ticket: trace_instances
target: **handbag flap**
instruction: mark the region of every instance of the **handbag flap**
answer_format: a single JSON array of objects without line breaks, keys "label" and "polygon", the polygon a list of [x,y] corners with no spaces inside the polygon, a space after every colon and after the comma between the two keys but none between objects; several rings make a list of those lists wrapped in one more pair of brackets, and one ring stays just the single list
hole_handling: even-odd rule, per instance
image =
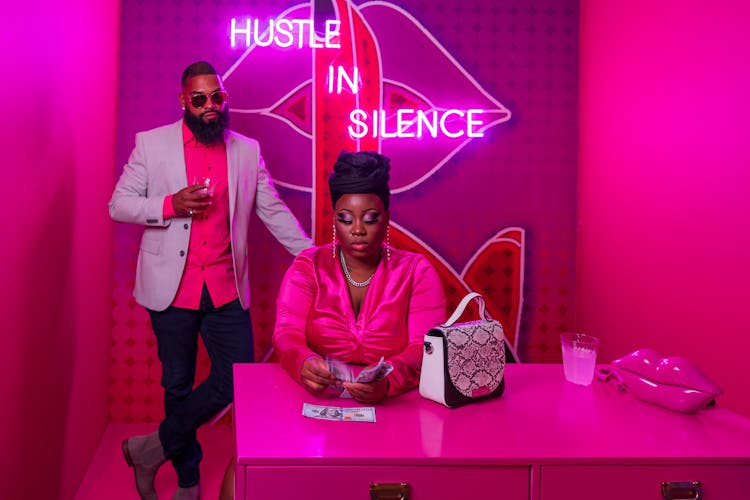
[{"label": "handbag flap", "polygon": [[441,327],[446,340],[446,358],[447,370],[450,381],[459,392],[465,396],[474,398],[489,394],[497,388],[503,379],[505,360],[504,335],[500,323],[494,320],[479,320],[471,322],[457,324],[447,327]]}]

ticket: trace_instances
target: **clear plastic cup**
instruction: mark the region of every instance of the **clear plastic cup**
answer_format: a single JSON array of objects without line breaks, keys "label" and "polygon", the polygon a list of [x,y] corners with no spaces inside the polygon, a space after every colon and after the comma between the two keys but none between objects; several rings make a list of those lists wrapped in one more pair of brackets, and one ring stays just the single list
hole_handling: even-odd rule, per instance
[{"label": "clear plastic cup", "polygon": [[204,176],[194,176],[192,180],[192,185],[202,184],[206,187],[195,192],[208,194],[209,196],[213,196],[215,191],[215,180],[210,177]]},{"label": "clear plastic cup", "polygon": [[587,386],[591,384],[595,369],[599,339],[592,336],[580,333],[571,332],[561,334],[561,346],[564,372],[566,380],[576,384]]}]

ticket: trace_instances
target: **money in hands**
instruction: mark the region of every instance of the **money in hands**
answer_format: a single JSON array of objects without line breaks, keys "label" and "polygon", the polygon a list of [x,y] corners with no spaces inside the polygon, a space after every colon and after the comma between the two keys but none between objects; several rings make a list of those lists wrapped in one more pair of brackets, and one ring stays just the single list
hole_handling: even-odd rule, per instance
[{"label": "money in hands", "polygon": [[358,383],[370,383],[381,379],[390,374],[393,370],[393,366],[389,363],[384,361],[384,357],[381,357],[378,363],[367,367],[360,372],[354,381]]},{"label": "money in hands", "polygon": [[340,382],[352,382],[354,378],[352,366],[343,361],[327,356],[325,358],[326,367],[331,374]]},{"label": "money in hands", "polygon": [[355,378],[354,373],[354,368],[346,362],[326,356],[325,361],[327,370],[331,372],[336,379],[342,382],[369,383],[382,379],[392,372],[393,366],[389,363],[384,361],[384,356],[377,363],[364,368]]},{"label": "money in hands", "polygon": [[[325,361],[328,371],[331,372],[336,379],[341,382],[370,383],[381,379],[387,376],[393,370],[393,366],[389,363],[384,361],[384,356],[377,363],[364,368],[355,378],[354,373],[354,368],[346,362],[326,356]],[[350,398],[352,397],[348,391],[344,389],[339,396],[341,398]]]},{"label": "money in hands", "polygon": [[343,408],[341,407],[316,405],[307,403],[303,403],[303,416],[317,419],[343,421],[372,422],[376,422],[375,411],[374,407]]}]

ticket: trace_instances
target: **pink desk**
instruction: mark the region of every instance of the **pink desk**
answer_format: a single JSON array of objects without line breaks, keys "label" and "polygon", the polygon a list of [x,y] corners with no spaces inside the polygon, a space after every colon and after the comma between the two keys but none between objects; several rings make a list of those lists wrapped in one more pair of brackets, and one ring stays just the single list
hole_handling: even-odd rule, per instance
[{"label": "pink desk", "polygon": [[[630,394],[617,392],[616,387],[596,382],[587,388],[565,382],[561,365],[507,365],[506,370],[506,391],[502,398],[451,410],[420,397],[416,390],[376,406],[377,423],[339,422],[310,419],[301,415],[303,402],[344,406],[364,406],[350,400],[317,400],[296,384],[275,364],[235,365],[236,498],[287,500],[396,498],[370,495],[370,483],[409,483],[410,500],[472,499],[523,500],[662,500],[662,482],[700,482],[704,500],[737,500],[750,498],[750,420],[719,407],[685,416],[637,401]],[[696,498],[685,491],[678,498]]]}]

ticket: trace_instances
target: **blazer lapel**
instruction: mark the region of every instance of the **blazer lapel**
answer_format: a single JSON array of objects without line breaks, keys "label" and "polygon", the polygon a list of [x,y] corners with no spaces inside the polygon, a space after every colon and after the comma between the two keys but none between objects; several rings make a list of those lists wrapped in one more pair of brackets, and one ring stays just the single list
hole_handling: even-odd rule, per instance
[{"label": "blazer lapel", "polygon": [[168,129],[169,138],[164,144],[174,145],[175,150],[170,152],[168,157],[177,159],[166,164],[171,170],[169,175],[170,179],[176,180],[176,186],[188,186],[187,172],[186,169],[184,140],[182,130],[182,120],[179,120]]},{"label": "blazer lapel", "polygon": [[225,143],[227,151],[228,181],[229,212],[230,216],[230,226],[231,228],[231,223],[234,219],[236,201],[237,197],[239,168],[239,159],[238,148],[234,147],[235,138],[231,134],[227,134]]}]

